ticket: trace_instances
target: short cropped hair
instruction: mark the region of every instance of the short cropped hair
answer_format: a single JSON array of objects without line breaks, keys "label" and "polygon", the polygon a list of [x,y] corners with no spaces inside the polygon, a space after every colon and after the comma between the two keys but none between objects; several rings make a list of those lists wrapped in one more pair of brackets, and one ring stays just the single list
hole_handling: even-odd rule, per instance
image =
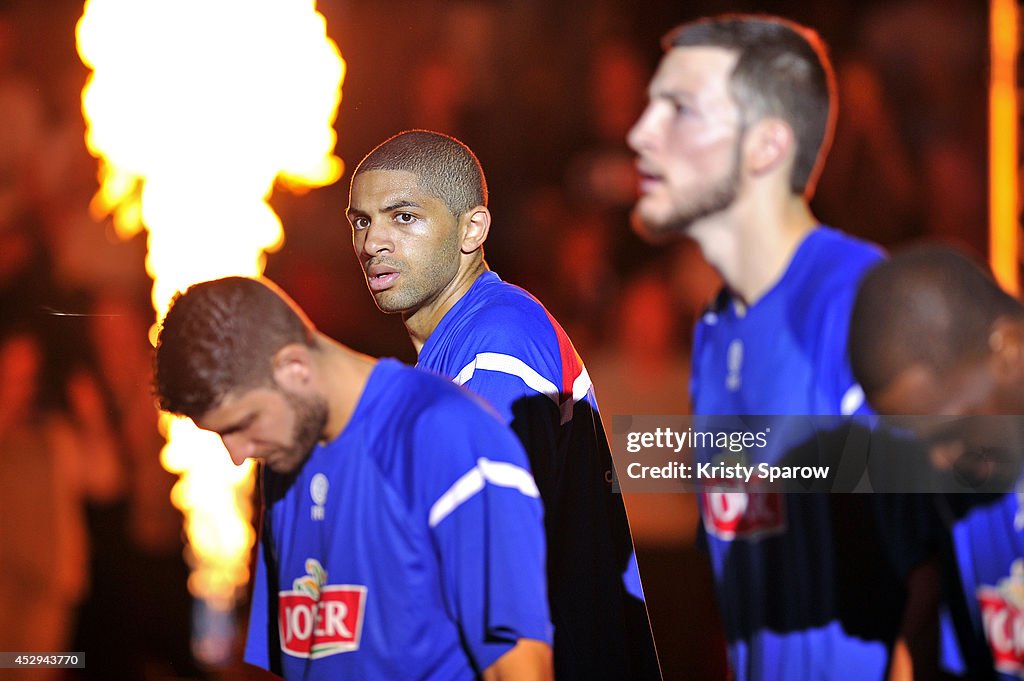
[{"label": "short cropped hair", "polygon": [[916,247],[899,254],[869,271],[858,292],[852,313],[849,344],[854,375],[869,397],[888,386],[904,370],[914,365],[920,365],[938,375],[950,372],[958,366],[982,359],[990,352],[989,339],[993,325],[1000,318],[1024,318],[1024,306],[1000,288],[987,271],[964,254],[946,246],[929,245]]},{"label": "short cropped hair", "polygon": [[232,393],[273,384],[273,356],[284,346],[297,342],[312,347],[315,343],[315,329],[306,317],[285,294],[271,284],[243,277],[230,277],[193,285],[183,294],[176,296],[162,323],[155,354],[155,389],[160,407],[166,411],[194,418],[200,417],[219,405],[226,396]]},{"label": "short cropped hair", "polygon": [[352,181],[362,173],[374,170],[405,171],[415,174],[418,178],[420,188],[442,201],[454,216],[459,216],[477,206],[486,206],[488,199],[486,179],[478,159],[469,147],[453,137],[441,133],[424,130],[410,130],[398,134],[381,143],[364,157],[353,173]]},{"label": "short cropped hair", "polygon": [[665,51],[681,47],[719,47],[735,53],[738,57],[730,78],[730,92],[740,107],[744,124],[750,124],[767,117],[778,117],[786,121],[792,129],[796,140],[796,155],[790,179],[791,192],[811,197],[823,162],[830,146],[835,125],[836,86],[834,73],[825,44],[815,31],[794,22],[777,17],[764,15],[725,14],[684,24],[670,31],[662,40]]}]

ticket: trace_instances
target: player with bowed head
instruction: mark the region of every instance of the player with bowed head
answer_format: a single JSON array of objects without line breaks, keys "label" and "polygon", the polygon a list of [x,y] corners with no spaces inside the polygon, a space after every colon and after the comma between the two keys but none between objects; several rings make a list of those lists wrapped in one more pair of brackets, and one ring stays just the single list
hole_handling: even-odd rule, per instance
[{"label": "player with bowed head", "polygon": [[856,298],[850,332],[851,363],[870,403],[887,419],[916,434],[929,448],[931,465],[963,484],[961,490],[984,489],[986,493],[931,494],[949,528],[941,551],[943,572],[949,585],[947,605],[959,655],[943,647],[942,667],[960,678],[1024,679],[1024,647],[1020,646],[1024,622],[1024,482],[1021,471],[1024,452],[1024,306],[1021,302],[1002,290],[987,271],[960,252],[944,246],[922,245],[898,254],[869,272]]},{"label": "player with bowed head", "polygon": [[298,307],[268,282],[232,277],[194,285],[175,299],[161,326],[155,360],[156,389],[162,409],[190,417],[199,427],[219,434],[234,462],[253,459],[263,462],[263,525],[256,568],[245,660],[291,679],[551,679],[551,629],[546,600],[542,508],[526,457],[515,437],[485,408],[446,381],[388,359],[372,360],[318,333]]}]

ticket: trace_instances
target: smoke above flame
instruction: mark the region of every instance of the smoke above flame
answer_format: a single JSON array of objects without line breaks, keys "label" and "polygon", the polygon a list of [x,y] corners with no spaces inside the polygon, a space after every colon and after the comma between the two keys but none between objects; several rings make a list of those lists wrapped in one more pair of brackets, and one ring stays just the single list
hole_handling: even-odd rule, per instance
[{"label": "smoke above flame", "polygon": [[[99,160],[100,187],[90,206],[97,217],[112,216],[118,235],[127,239],[146,229],[148,242],[147,270],[153,281],[152,300],[159,322],[175,294],[196,282],[232,275],[259,276],[263,271],[267,254],[282,246],[284,235],[281,222],[268,203],[275,186],[297,190],[329,184],[340,178],[343,163],[332,153],[337,139],[334,128],[346,66],[312,0],[87,0],[76,30],[79,57],[93,71],[82,93],[88,150]],[[165,467],[180,476],[171,499],[185,514],[191,567],[190,590],[199,598],[229,606],[248,578],[247,563],[254,538],[250,521],[251,466],[234,467],[217,437],[197,430],[191,422],[162,415],[160,427],[168,441],[161,456]]]}]

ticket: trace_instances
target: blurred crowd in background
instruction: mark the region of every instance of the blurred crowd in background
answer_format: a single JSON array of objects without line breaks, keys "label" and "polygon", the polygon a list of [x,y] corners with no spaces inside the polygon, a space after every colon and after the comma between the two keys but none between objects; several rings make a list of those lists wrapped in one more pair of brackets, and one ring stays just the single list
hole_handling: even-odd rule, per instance
[{"label": "blurred crowd in background", "polygon": [[[488,177],[494,221],[485,254],[493,270],[537,295],[566,328],[587,364],[606,421],[615,413],[687,413],[688,344],[693,321],[720,283],[693,245],[650,246],[631,234],[628,215],[636,191],[626,133],[642,110],[663,32],[683,21],[721,11],[767,11],[815,26],[828,42],[836,62],[841,105],[837,135],[813,207],[822,221],[889,246],[924,237],[944,238],[983,255],[986,244],[986,7],[975,0],[797,1],[455,0],[321,0],[317,5],[349,66],[338,121],[338,153],[349,169],[378,142],[405,128],[429,128],[457,136],[476,151]],[[88,72],[75,55],[74,28],[83,4],[69,0],[0,2],[0,640],[6,649],[88,650],[91,664],[71,678],[160,678],[199,675],[188,649],[190,622],[180,515],[168,500],[174,477],[159,466],[161,439],[149,390],[148,328],[154,322],[144,264],[145,235],[119,242],[109,222],[89,214],[98,163],[86,152],[79,96]],[[283,220],[287,242],[268,258],[266,273],[292,295],[326,333],[370,354],[416,360],[400,320],[377,312],[351,249],[346,172],[337,184],[300,195],[276,191],[271,203]],[[725,656],[707,653],[720,643],[704,615],[711,598],[704,561],[692,546],[697,517],[692,498],[680,494],[671,507],[630,500],[634,538],[649,556],[643,570],[681,584],[677,598],[650,604],[657,631],[660,612],[692,612],[687,629],[667,632],[679,645],[661,651],[667,678],[721,679]],[[34,613],[14,610],[33,593]]]}]

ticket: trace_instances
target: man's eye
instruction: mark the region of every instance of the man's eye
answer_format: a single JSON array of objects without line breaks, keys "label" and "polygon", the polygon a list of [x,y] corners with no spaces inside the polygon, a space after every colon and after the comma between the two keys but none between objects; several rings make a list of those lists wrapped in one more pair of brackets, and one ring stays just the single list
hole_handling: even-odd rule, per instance
[{"label": "man's eye", "polygon": [[657,101],[663,108],[663,111],[670,112],[672,116],[681,117],[687,117],[695,114],[695,110],[693,104],[688,98],[671,96],[660,97]]},{"label": "man's eye", "polygon": [[364,217],[356,217],[349,220],[353,228],[357,230],[361,230],[366,229],[369,225],[369,220]]},{"label": "man's eye", "polygon": [[680,102],[675,102],[673,106],[674,112],[677,116],[688,116],[693,115],[694,111],[691,106]]},{"label": "man's eye", "polygon": [[396,221],[402,224],[408,224],[413,222],[417,219],[413,214],[403,212],[395,215]]}]

